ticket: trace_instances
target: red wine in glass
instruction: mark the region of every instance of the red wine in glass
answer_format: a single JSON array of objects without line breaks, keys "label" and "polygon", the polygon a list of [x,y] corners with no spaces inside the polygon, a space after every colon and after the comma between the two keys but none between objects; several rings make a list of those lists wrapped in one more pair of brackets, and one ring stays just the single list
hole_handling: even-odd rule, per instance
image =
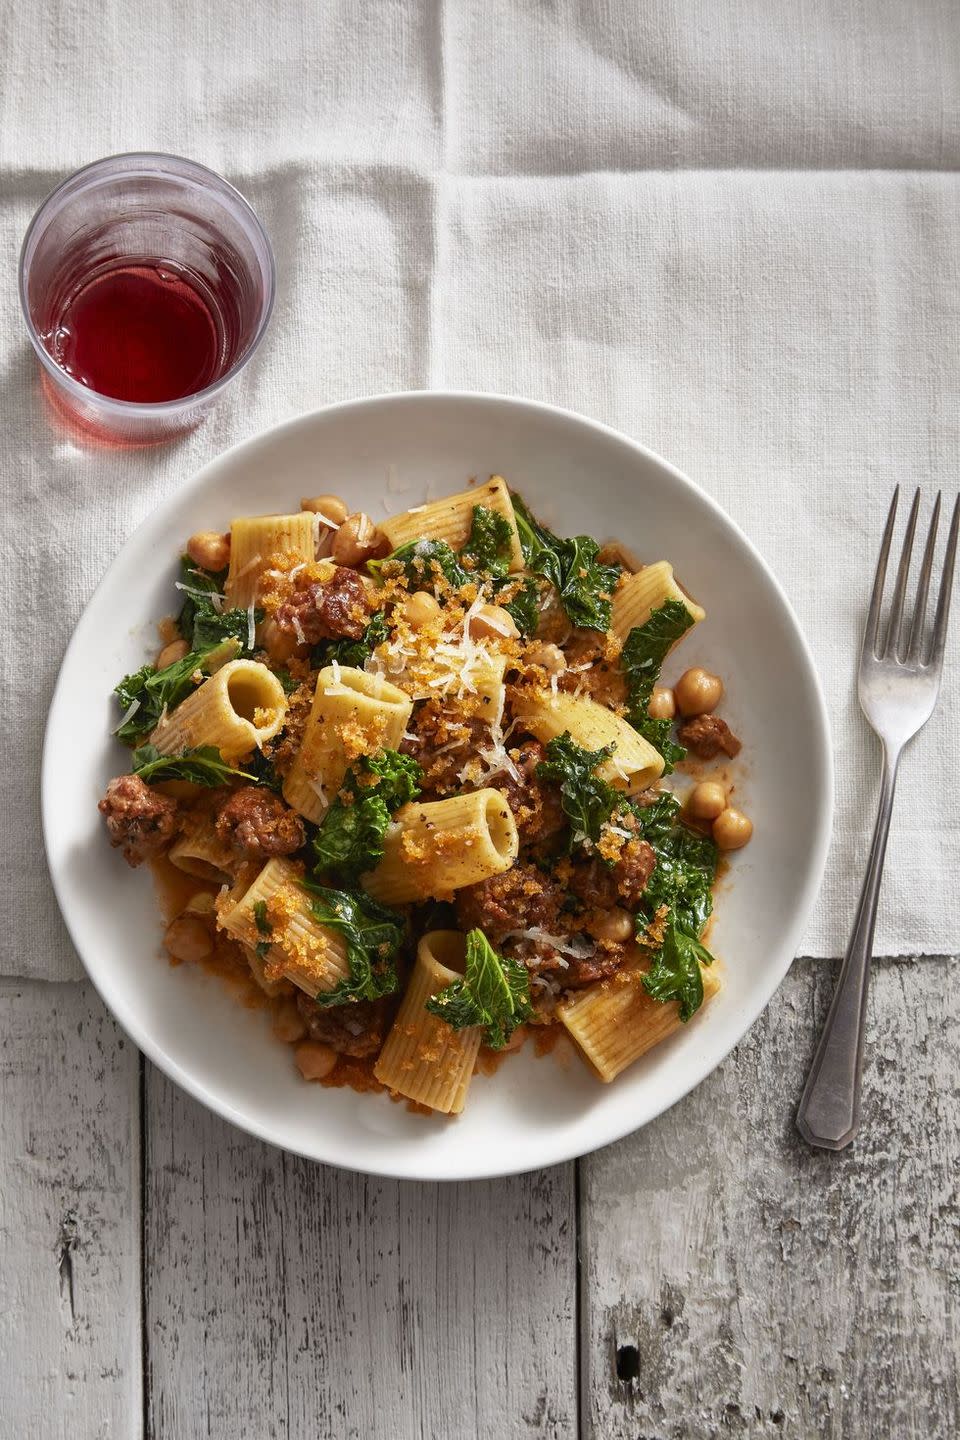
[{"label": "red wine in glass", "polygon": [[260,341],[271,311],[274,285],[273,260],[268,238],[248,203],[228,183],[195,162],[158,154],[136,154],[101,160],[68,178],[42,205],[25,236],[20,269],[21,299],[31,338],[41,362],[46,393],[62,412],[102,439],[138,443],[167,438],[198,422],[222,387],[237,373]]},{"label": "red wine in glass", "polygon": [[132,263],[121,260],[107,267],[61,303],[58,314],[48,316],[41,334],[48,351],[65,373],[94,392],[123,401],[158,403],[193,395],[209,386],[232,362],[231,336],[222,300],[186,271],[158,263]]}]

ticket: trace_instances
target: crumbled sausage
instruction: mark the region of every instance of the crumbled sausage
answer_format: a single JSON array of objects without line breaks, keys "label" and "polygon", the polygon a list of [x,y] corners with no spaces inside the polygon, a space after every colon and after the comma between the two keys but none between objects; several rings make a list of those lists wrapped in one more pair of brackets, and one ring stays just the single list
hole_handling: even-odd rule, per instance
[{"label": "crumbled sausage", "polygon": [[278,795],[262,787],[250,785],[235,790],[221,805],[215,821],[215,829],[219,838],[240,854],[249,857],[266,857],[291,854],[302,847],[306,839],[303,823],[299,816],[285,805]]},{"label": "crumbled sausage", "polygon": [[277,626],[283,633],[295,635],[300,643],[315,644],[321,640],[341,637],[357,640],[362,638],[371,606],[359,572],[339,565],[327,582],[311,582],[296,590],[277,610],[274,617]]},{"label": "crumbled sausage", "polygon": [[622,965],[629,952],[629,947],[622,943],[612,942],[598,942],[594,955],[581,959],[571,959],[563,975],[558,977],[565,988],[579,988],[610,976]]},{"label": "crumbled sausage", "polygon": [[151,788],[135,773],[112,778],[98,807],[106,822],[111,845],[121,848],[125,859],[132,866],[137,866],[145,860],[157,855],[171,842],[178,830],[178,807],[176,801]]},{"label": "crumbled sausage", "polygon": [[529,738],[518,749],[509,752],[522,778],[518,780],[505,771],[489,778],[488,784],[503,795],[510,807],[516,822],[521,843],[535,844],[555,834],[564,827],[565,819],[557,788],[544,784],[536,777],[536,767],[544,759],[545,751],[541,743]]},{"label": "crumbled sausage", "polygon": [[492,943],[497,944],[511,931],[538,928],[553,934],[564,933],[567,925],[560,918],[565,893],[557,883],[534,866],[520,863],[509,870],[459,890],[455,900],[458,924],[465,931],[475,928],[481,928]]},{"label": "crumbled sausage", "polygon": [[697,716],[683,723],[678,729],[678,737],[681,743],[702,759],[712,759],[722,752],[733,759],[742,749],[741,741],[734,735],[723,719],[711,714]]},{"label": "crumbled sausage", "polygon": [[656,855],[646,840],[632,839],[625,842],[615,862],[611,866],[597,859],[574,865],[570,879],[570,889],[590,909],[605,910],[622,903],[633,910],[637,907],[656,865]]},{"label": "crumbled sausage", "polygon": [[327,1044],[338,1053],[359,1059],[377,1054],[382,1047],[388,1023],[389,1007],[384,1000],[355,1002],[331,1007],[323,1007],[306,994],[299,992],[296,999],[298,1009],[307,1027],[310,1039]]}]

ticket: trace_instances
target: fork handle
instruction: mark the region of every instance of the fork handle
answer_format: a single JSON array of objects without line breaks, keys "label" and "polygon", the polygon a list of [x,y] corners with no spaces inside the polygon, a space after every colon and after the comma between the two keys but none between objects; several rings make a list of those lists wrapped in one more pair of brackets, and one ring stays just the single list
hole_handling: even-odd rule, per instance
[{"label": "fork handle", "polygon": [[865,1017],[875,923],[900,754],[900,750],[885,746],[879,806],[867,868],[851,936],[844,958],[834,994],[798,1110],[797,1126],[810,1145],[836,1150],[846,1147],[857,1133],[860,1117],[860,1087],[863,1056]]}]

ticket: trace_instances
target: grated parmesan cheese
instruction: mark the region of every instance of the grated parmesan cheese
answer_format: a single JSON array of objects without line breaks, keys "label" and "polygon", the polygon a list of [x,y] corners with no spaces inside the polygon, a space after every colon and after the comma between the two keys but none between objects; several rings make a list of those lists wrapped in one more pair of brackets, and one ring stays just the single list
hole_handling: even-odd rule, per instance
[{"label": "grated parmesan cheese", "polygon": [[306,638],[301,623],[297,614],[291,608],[291,621],[298,644],[302,645],[306,645]]},{"label": "grated parmesan cheese", "polygon": [[247,635],[247,648],[252,651],[254,647],[255,643],[256,622],[255,615],[255,607],[252,601],[247,608],[247,620],[248,624]]},{"label": "grated parmesan cheese", "polygon": [[243,566],[233,578],[236,581],[241,579],[261,564],[262,557],[258,552]]},{"label": "grated parmesan cheese", "polygon": [[217,613],[220,613],[226,597],[218,592],[205,590],[191,586],[178,580],[175,584],[175,588],[192,596],[209,601]]},{"label": "grated parmesan cheese", "polygon": [[530,927],[509,932],[503,939],[525,939],[544,944],[561,953],[576,959],[590,959],[596,952],[596,946],[583,935],[575,935],[567,937],[557,936],[539,927]]},{"label": "grated parmesan cheese", "polygon": [[141,706],[141,701],[138,699],[134,699],[123,715],[116,728],[112,733],[116,734],[121,729],[125,726],[128,722],[137,712]]}]

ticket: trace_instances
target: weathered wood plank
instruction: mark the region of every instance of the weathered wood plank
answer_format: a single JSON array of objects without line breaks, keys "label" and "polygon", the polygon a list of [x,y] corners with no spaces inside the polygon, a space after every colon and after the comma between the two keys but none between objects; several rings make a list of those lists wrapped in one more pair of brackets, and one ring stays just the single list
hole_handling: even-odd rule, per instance
[{"label": "weathered wood plank", "polygon": [[90,985],[0,980],[0,1335],[0,1434],[4,1437],[84,1437],[134,1437],[142,1433],[140,1285],[139,1055],[113,1024]]},{"label": "weathered wood plank", "polygon": [[574,1176],[572,1165],[504,1182],[438,1186],[371,1180],[313,1165],[269,1148],[210,1115],[151,1068],[146,1087],[147,1170],[145,1236],[147,1260],[148,1430],[158,1440],[229,1434],[339,1440],[450,1440],[485,1435],[571,1439],[577,1434]]},{"label": "weathered wood plank", "polygon": [[862,1134],[849,1151],[836,1155],[808,1149],[794,1130],[793,1113],[831,990],[830,966],[800,962],[762,1019],[717,1074],[647,1131],[582,1162],[584,1434],[591,1440],[701,1440],[720,1435],[842,1437],[846,1440],[929,1440],[960,1432],[960,1212],[956,1203],[960,1153],[960,1017],[949,959],[879,963],[873,978]]}]

